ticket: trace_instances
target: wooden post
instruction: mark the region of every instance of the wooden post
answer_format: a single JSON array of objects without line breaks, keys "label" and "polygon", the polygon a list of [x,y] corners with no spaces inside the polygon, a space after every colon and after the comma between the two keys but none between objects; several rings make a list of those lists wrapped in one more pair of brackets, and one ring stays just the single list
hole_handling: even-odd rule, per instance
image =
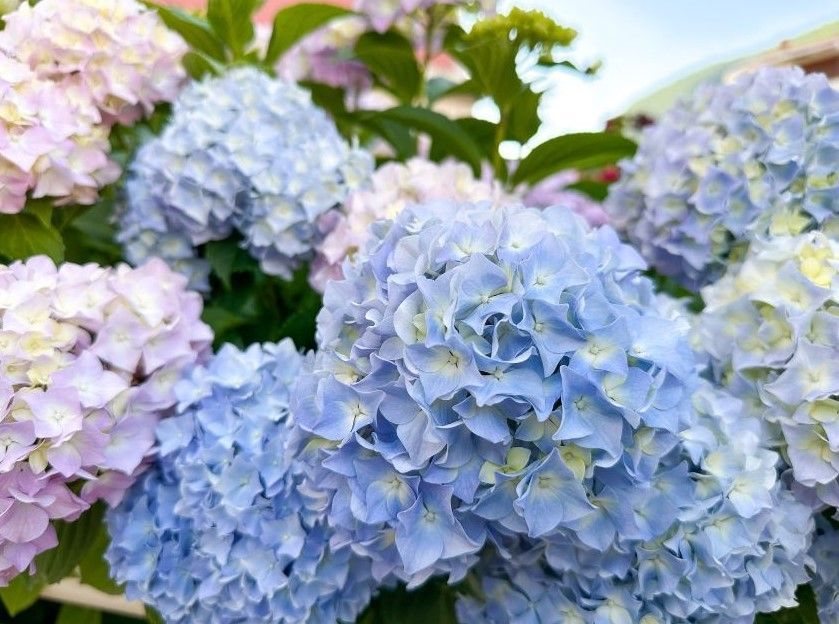
[{"label": "wooden post", "polygon": [[56,602],[64,603],[87,607],[140,619],[145,619],[145,610],[143,604],[126,600],[124,596],[107,594],[89,586],[81,584],[78,579],[69,576],[58,583],[46,587],[41,594],[42,598]]}]

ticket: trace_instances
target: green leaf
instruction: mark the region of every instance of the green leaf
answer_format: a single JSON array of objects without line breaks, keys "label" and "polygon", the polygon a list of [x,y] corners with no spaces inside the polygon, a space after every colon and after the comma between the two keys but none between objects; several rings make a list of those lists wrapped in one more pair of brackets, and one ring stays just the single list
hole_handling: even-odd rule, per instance
[{"label": "green leaf", "polygon": [[226,43],[232,53],[234,59],[241,59],[245,53],[247,46],[252,40],[254,36],[254,28],[252,20],[252,16],[257,7],[261,4],[261,0],[209,0],[207,11],[207,19],[214,32]]},{"label": "green leaf", "polygon": [[75,605],[65,604],[60,609],[55,624],[101,624],[102,620],[102,613],[96,610]]},{"label": "green leaf", "polygon": [[474,89],[477,94],[491,96],[503,113],[516,103],[516,99],[526,88],[517,73],[516,58],[517,49],[508,41],[501,38],[489,38],[477,41],[468,41],[461,27],[452,27],[445,38],[445,47],[470,73],[470,89]]},{"label": "green leaf", "polygon": [[346,91],[342,88],[309,81],[303,81],[299,84],[310,92],[314,104],[330,113],[334,117],[339,117],[347,114],[346,103]]},{"label": "green leaf", "polygon": [[595,201],[602,202],[607,197],[609,185],[603,182],[599,182],[591,180],[581,180],[581,181],[568,185],[568,189],[580,192],[586,195]]},{"label": "green leaf", "polygon": [[366,624],[456,624],[457,620],[454,609],[455,593],[451,587],[440,581],[428,582],[416,590],[410,591],[401,586],[395,589],[383,590],[358,621]]},{"label": "green leaf", "polygon": [[145,606],[146,619],[149,624],[165,624],[165,622],[161,616],[152,608],[148,606]]},{"label": "green leaf", "polygon": [[214,335],[219,336],[239,327],[246,325],[252,320],[247,317],[215,304],[205,305],[203,312],[202,319],[212,328]]},{"label": "green leaf", "polygon": [[207,243],[205,247],[205,257],[213,271],[226,288],[229,289],[233,286],[231,280],[234,269],[236,259],[241,250],[236,241],[231,239],[220,241],[212,241]]},{"label": "green leaf", "polygon": [[264,60],[267,65],[273,65],[282,55],[286,51],[306,35],[323,26],[334,19],[352,14],[349,10],[328,4],[310,3],[299,3],[278,11],[274,19],[273,30]]},{"label": "green leaf", "polygon": [[404,104],[410,104],[420,91],[422,84],[422,75],[418,65],[413,46],[409,40],[398,32],[392,30],[385,33],[368,32],[361,36],[355,45],[354,53],[370,70],[378,85],[389,91]]},{"label": "green leaf", "polygon": [[507,126],[504,139],[514,141],[523,144],[530,140],[536,133],[541,125],[541,121],[538,114],[538,110],[542,95],[526,88],[516,100],[515,104],[510,110],[507,116]]},{"label": "green leaf", "polygon": [[37,212],[26,211],[11,215],[0,215],[0,254],[11,260],[23,259],[40,254],[45,254],[57,262],[62,261],[64,256],[64,244],[58,231],[49,224],[44,222],[44,215]]},{"label": "green leaf", "polygon": [[322,304],[320,296],[312,290],[299,301],[295,311],[290,314],[279,328],[279,338],[291,338],[299,348],[313,346],[313,338],[315,334],[315,320]]},{"label": "green leaf", "polygon": [[428,134],[444,153],[462,160],[471,166],[477,176],[480,171],[482,156],[481,148],[469,134],[455,122],[440,114],[426,109],[407,106],[400,106],[386,110],[368,113],[370,117],[377,116],[386,120],[395,122],[418,131]]},{"label": "green leaf", "polygon": [[514,185],[525,182],[533,184],[559,171],[569,169],[577,169],[582,170],[611,164],[622,158],[630,156],[635,153],[636,145],[632,141],[616,133],[575,133],[554,138],[536,147],[519,165],[512,177]]},{"label": "green leaf", "polygon": [[[47,199],[39,199],[37,200],[31,200],[27,203],[25,208],[26,212],[34,216],[43,224],[48,227],[50,227],[52,223],[53,207],[51,200]],[[62,208],[62,210],[66,210],[66,208]]]},{"label": "green leaf", "polygon": [[426,86],[426,92],[429,102],[433,103],[437,100],[449,94],[460,85],[444,77],[434,77],[427,81]]},{"label": "green leaf", "polygon": [[81,515],[77,520],[69,522],[61,521],[56,521],[55,526],[58,539],[58,546],[42,553],[35,560],[37,574],[45,579],[46,583],[56,583],[70,574],[86,554],[96,539],[97,532],[101,529],[104,508],[101,503],[95,505]]},{"label": "green leaf", "polygon": [[[497,124],[484,120],[467,117],[452,120],[460,127],[477,143],[484,155],[484,159],[491,161],[497,127]],[[435,161],[443,160],[446,156],[445,152],[437,143],[432,143],[430,154],[430,158]]]},{"label": "green leaf", "polygon": [[193,80],[199,80],[208,75],[218,75],[221,71],[221,66],[205,55],[199,52],[193,51],[188,51],[182,59],[182,63],[187,72]]},{"label": "green leaf", "polygon": [[0,588],[0,599],[10,615],[14,616],[30,607],[37,601],[43,588],[46,583],[41,579],[31,577],[25,573],[16,577],[10,582],[8,586]]},{"label": "green leaf", "polygon": [[81,582],[109,594],[116,595],[121,594],[123,590],[110,576],[109,567],[103,556],[110,540],[105,526],[103,522],[98,528],[89,548],[82,558],[79,563],[80,578]]},{"label": "green leaf", "polygon": [[393,148],[396,153],[397,160],[406,161],[417,154],[417,140],[408,127],[397,122],[379,117],[373,116],[363,116],[356,118],[358,124],[378,135],[389,143]]},{"label": "green leaf", "polygon": [[111,218],[113,211],[113,199],[116,194],[112,188],[106,190],[99,202],[76,218],[62,233],[66,247],[65,260],[80,263],[94,261],[104,265],[116,263],[122,259],[122,251],[120,247],[115,241],[115,231]]},{"label": "green leaf", "polygon": [[225,55],[223,42],[213,31],[205,21],[177,8],[157,5],[156,3],[147,0],[142,3],[155,10],[167,26],[179,34],[193,48],[219,61],[225,60]]}]

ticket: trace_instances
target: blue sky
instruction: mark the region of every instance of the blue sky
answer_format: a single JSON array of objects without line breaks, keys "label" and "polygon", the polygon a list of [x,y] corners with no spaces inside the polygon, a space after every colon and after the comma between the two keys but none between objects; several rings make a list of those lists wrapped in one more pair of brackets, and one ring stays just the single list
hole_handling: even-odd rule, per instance
[{"label": "blue sky", "polygon": [[775,45],[782,40],[839,18],[839,0],[514,0],[513,4],[526,8],[538,8],[550,14],[560,22],[580,31],[572,55],[579,60],[601,59],[603,63],[599,76],[593,79],[580,79],[566,74],[551,79],[551,91],[541,112],[546,124],[540,134],[543,138],[566,132],[600,129],[605,120],[624,111],[628,106],[654,89],[703,66]]}]

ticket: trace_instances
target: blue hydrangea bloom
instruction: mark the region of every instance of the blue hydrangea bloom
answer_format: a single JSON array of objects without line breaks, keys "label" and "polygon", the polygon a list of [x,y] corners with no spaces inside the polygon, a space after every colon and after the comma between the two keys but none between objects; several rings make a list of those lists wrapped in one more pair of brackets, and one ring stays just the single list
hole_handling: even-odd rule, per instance
[{"label": "blue hydrangea bloom", "polygon": [[707,305],[697,319],[698,342],[709,355],[714,378],[742,399],[750,411],[765,419],[781,444],[785,456],[800,487],[808,489],[814,506],[839,504],[839,324],[839,238],[816,231],[792,237],[774,237],[766,241],[755,241],[741,264],[733,267],[716,283],[702,290]]},{"label": "blue hydrangea bloom", "polygon": [[321,501],[302,487],[307,471],[288,448],[295,431],[288,412],[290,386],[305,362],[288,339],[276,345],[255,345],[242,352],[228,344],[204,367],[197,367],[176,387],[179,415],[162,421],[158,431],[160,462],[141,479],[118,508],[109,513],[107,521],[112,542],[106,554],[114,579],[126,585],[126,595],[155,607],[168,623],[228,624],[250,622],[333,624],[338,621],[353,621],[370,599],[374,589],[369,562],[353,554],[349,546],[335,542],[326,524]]},{"label": "blue hydrangea bloom", "polygon": [[160,137],[150,140],[139,151],[129,169],[118,224],[118,238],[130,263],[139,264],[156,254],[191,278],[191,287],[206,290],[208,267],[195,248],[199,245],[238,233],[244,245],[266,273],[288,278],[300,262],[313,257],[313,245],[321,241],[333,219],[328,216],[372,171],[372,158],[363,151],[351,148],[341,137],[330,118],[311,103],[309,94],[292,84],[274,79],[253,68],[236,68],[219,77],[210,77],[186,87],[174,104],[172,118]]},{"label": "blue hydrangea bloom", "polygon": [[732,258],[736,259],[751,239],[767,234],[798,234],[839,215],[839,176],[835,170],[839,154],[839,94],[823,75],[806,75],[798,68],[766,68],[739,78],[732,84],[705,85],[665,114],[658,122],[644,130],[635,157],[622,163],[622,178],[612,188],[605,206],[612,224],[625,234],[652,266],[694,290],[714,281]]},{"label": "blue hydrangea bloom", "polygon": [[823,518],[818,518],[817,523],[818,530],[811,549],[811,553],[817,570],[811,583],[815,594],[819,617],[821,622],[827,624],[839,622],[839,530]]},{"label": "blue hydrangea bloom", "polygon": [[[777,478],[778,454],[762,447],[761,422],[744,416],[739,400],[704,382],[693,396],[694,420],[680,435],[680,441],[651,477],[652,488],[666,500],[646,510],[665,515],[665,529],[651,539],[636,536],[620,538],[604,549],[596,543],[605,523],[592,519],[596,532],[547,536],[541,539],[521,538],[502,541],[499,548],[487,550],[475,571],[482,593],[460,599],[457,613],[462,624],[569,624],[673,624],[687,622],[710,624],[750,624],[757,614],[793,605],[796,586],[807,580],[808,553],[813,522],[809,512]],[[605,505],[605,516],[614,517],[614,507]]]},{"label": "blue hydrangea bloom", "polygon": [[650,539],[666,530],[676,507],[650,484],[665,456],[671,453],[689,419],[693,362],[682,325],[659,316],[651,283],[640,275],[644,261],[609,228],[591,229],[569,210],[440,203],[410,206],[391,222],[379,222],[369,248],[344,266],[345,279],[329,284],[318,320],[318,354],[314,371],[300,379],[293,409],[297,423],[321,441],[322,465],[334,490],[329,519],[362,552],[374,559],[374,574],[384,579],[389,573],[415,584],[436,573],[448,573],[453,581],[463,577],[485,543],[513,534],[541,538],[572,534],[602,552],[624,538]]}]

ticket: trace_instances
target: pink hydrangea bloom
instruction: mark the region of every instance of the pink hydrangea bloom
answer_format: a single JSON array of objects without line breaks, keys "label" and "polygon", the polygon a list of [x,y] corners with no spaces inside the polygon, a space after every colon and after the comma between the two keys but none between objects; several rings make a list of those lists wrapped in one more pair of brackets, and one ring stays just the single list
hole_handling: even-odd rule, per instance
[{"label": "pink hydrangea bloom", "polygon": [[485,179],[476,179],[467,165],[458,162],[448,161],[440,164],[421,158],[414,158],[405,163],[388,163],[377,170],[366,186],[350,195],[341,212],[328,215],[331,222],[322,224],[325,230],[331,230],[320,245],[310,273],[310,282],[315,289],[322,292],[328,280],[341,277],[341,262],[365,245],[368,235],[368,228],[374,221],[393,218],[409,204],[422,203],[438,200],[453,200],[461,203],[489,201],[496,205],[510,199],[497,182]]},{"label": "pink hydrangea bloom", "polygon": [[579,180],[579,174],[572,170],[566,170],[549,177],[530,188],[522,191],[524,204],[531,207],[546,208],[552,206],[562,206],[570,209],[581,216],[592,226],[599,226],[608,222],[608,216],[600,204],[582,193],[566,188]]},{"label": "pink hydrangea bloom", "polygon": [[48,80],[41,79],[26,65],[0,52],[0,213],[17,213],[23,208],[28,190],[35,197],[56,197],[59,203],[93,203],[100,186],[115,181],[119,174],[119,168],[109,157],[108,130],[102,126],[100,113],[87,96],[73,87],[65,88]]},{"label": "pink hydrangea bloom", "polygon": [[5,16],[6,27],[0,34],[0,49],[27,64],[40,76],[61,83],[66,90],[70,85],[88,93],[101,112],[106,123],[132,123],[144,113],[149,113],[156,102],[173,100],[186,76],[180,60],[188,48],[178,35],[167,29],[157,14],[134,0],[42,0],[33,7],[24,2],[13,12]]},{"label": "pink hydrangea bloom", "polygon": [[32,566],[33,557],[57,543],[51,520],[73,520],[98,499],[115,505],[143,467],[153,448],[155,424],[175,406],[173,387],[185,367],[207,356],[212,335],[200,318],[203,303],[199,295],[185,290],[186,279],[171,271],[162,261],[154,260],[134,270],[123,264],[114,269],[66,263],[58,267],[46,257],[40,256],[0,268],[0,587]]}]

